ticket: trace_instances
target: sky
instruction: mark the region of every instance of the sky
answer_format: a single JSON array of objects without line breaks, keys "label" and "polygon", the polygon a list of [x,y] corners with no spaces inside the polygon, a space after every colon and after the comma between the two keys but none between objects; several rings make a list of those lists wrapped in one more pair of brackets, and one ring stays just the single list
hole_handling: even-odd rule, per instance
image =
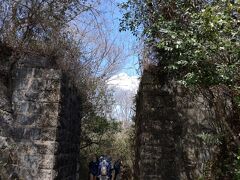
[{"label": "sky", "polygon": [[109,23],[107,23],[108,27],[107,28],[109,31],[109,35],[114,39],[116,38],[118,44],[124,46],[125,53],[129,55],[128,56],[125,60],[123,64],[124,64],[121,68],[117,74],[110,78],[108,83],[110,87],[114,87],[118,91],[119,89],[130,91],[136,93],[138,88],[140,72],[139,74],[138,55],[134,50],[138,42],[136,37],[132,35],[133,34],[129,31],[123,32],[119,32],[119,26],[120,20],[122,16],[121,12],[117,4],[125,1],[121,0],[117,0],[113,1],[105,0],[107,2],[104,2],[101,6],[101,10],[104,14],[104,16]]},{"label": "sky", "polygon": [[139,79],[138,76],[129,76],[127,73],[124,72],[116,74],[109,79],[108,84],[109,89],[110,89],[114,90],[113,97],[115,101],[115,102],[112,108],[112,112],[111,114],[113,118],[122,121],[131,121],[134,114],[134,110],[135,106],[133,102],[134,102],[135,96],[136,95],[139,83]]},{"label": "sky", "polygon": [[[137,49],[138,42],[136,37],[132,35],[131,31],[121,32],[119,31],[120,27],[119,26],[122,15],[118,6],[118,4],[124,2],[123,0],[102,0],[100,5],[98,7],[99,13],[96,14],[96,19],[91,15],[86,14],[86,17],[82,17],[78,19],[76,26],[82,30],[92,31],[90,34],[93,34],[93,38],[98,38],[97,35],[99,33],[98,29],[96,34],[95,32],[97,28],[96,27],[100,26],[104,34],[107,34],[108,39],[116,45],[122,47],[124,56],[123,61],[116,72],[108,79],[107,84],[109,88],[114,91],[113,97],[115,100],[115,108],[113,108],[113,115],[120,120],[131,120],[132,112],[133,112],[132,108],[134,107],[133,101],[139,85],[139,80],[140,74],[138,62],[138,53],[133,49]],[[86,38],[86,42],[90,41]],[[86,36],[82,36],[83,39]]]},{"label": "sky", "polygon": [[[140,73],[138,59],[138,53],[134,51],[137,49],[138,43],[137,38],[129,31],[121,32],[119,31],[120,27],[120,20],[122,16],[122,12],[118,6],[119,3],[122,3],[126,0],[101,0],[101,4],[96,6],[97,8],[96,14],[90,14],[86,13],[84,17],[81,16],[78,20],[76,24],[77,27],[84,31],[87,29],[87,31],[91,31],[91,35],[92,33],[95,37],[98,32],[94,34],[96,28],[99,24],[104,34],[107,34],[107,37],[116,45],[123,49],[124,59],[117,71],[114,75],[120,74],[120,81],[124,80],[122,76],[124,72],[128,77],[125,76],[123,77],[136,79],[135,78],[140,76]],[[84,41],[89,42],[89,38]]]},{"label": "sky", "polygon": [[124,64],[125,64],[121,69],[119,73],[125,73],[129,75],[130,77],[133,76],[139,76],[138,54],[133,50],[137,44],[138,42],[136,37],[132,35],[133,34],[129,31],[123,32],[119,32],[119,26],[120,20],[122,16],[120,9],[117,4],[124,2],[123,0],[114,0],[116,1],[105,0],[101,5],[101,10],[104,14],[105,19],[106,17],[107,25],[109,27],[106,27],[108,32],[112,39],[115,39],[115,42],[120,46],[124,46],[125,52],[128,56],[125,60]]},{"label": "sky", "polygon": [[135,36],[134,37],[130,31],[123,32],[119,32],[119,25],[120,21],[118,20],[122,17],[120,10],[117,6],[118,3],[122,3],[122,0],[116,0],[115,2],[109,3],[109,0],[104,0],[107,2],[102,4],[101,11],[105,13],[104,16],[109,23],[107,23],[108,27],[106,27],[108,32],[112,39],[116,39],[116,41],[119,45],[124,47],[124,51],[129,56],[124,60],[123,65],[119,70],[119,72],[114,75],[109,79],[107,83],[110,89],[112,89],[115,91],[114,95],[115,103],[115,107],[113,110],[112,115],[120,120],[132,121],[131,120],[133,113],[134,103],[133,105],[135,95],[137,92],[139,84],[139,78],[140,74],[139,71],[138,58],[138,54],[134,50],[138,42]]},{"label": "sky", "polygon": [[131,92],[136,93],[138,88],[139,82],[139,77],[137,76],[130,76],[126,73],[124,72],[120,72],[122,73],[119,73],[111,77],[108,82],[109,87],[117,87],[125,91],[133,91]]}]

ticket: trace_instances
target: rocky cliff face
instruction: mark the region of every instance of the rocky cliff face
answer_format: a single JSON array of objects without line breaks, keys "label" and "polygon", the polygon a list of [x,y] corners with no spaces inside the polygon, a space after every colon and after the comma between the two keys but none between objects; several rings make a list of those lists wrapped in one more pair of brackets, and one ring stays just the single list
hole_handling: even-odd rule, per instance
[{"label": "rocky cliff face", "polygon": [[3,153],[7,159],[7,165],[4,172],[7,176],[18,177],[25,180],[39,179],[39,180],[62,179],[78,179],[80,130],[81,114],[81,100],[76,89],[68,79],[66,75],[54,67],[57,67],[48,58],[36,56],[27,56],[22,58],[13,66],[8,66],[8,59],[1,59],[1,68],[7,70],[0,79],[0,137],[2,141],[0,145]]},{"label": "rocky cliff face", "polygon": [[217,146],[213,144],[208,145],[203,142],[202,135],[217,135],[217,130],[213,123],[216,118],[214,108],[211,102],[200,92],[190,93],[190,91],[176,84],[176,83],[173,79],[169,78],[167,74],[159,73],[157,69],[152,68],[144,72],[142,78],[137,98],[136,121],[136,142],[135,151],[136,155],[135,168],[135,179],[140,180],[165,180],[176,179],[186,180],[198,179],[204,176],[204,173],[208,171],[208,163],[213,159],[215,154],[218,150]]}]

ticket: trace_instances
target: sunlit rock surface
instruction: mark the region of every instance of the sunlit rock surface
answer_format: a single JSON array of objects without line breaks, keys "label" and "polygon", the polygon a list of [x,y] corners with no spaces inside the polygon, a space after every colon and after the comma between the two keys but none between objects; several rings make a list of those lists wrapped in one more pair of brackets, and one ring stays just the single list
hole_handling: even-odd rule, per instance
[{"label": "sunlit rock surface", "polygon": [[179,85],[167,75],[161,72],[156,68],[152,68],[144,71],[141,81],[137,98],[136,115],[136,141],[135,150],[136,154],[135,167],[134,171],[136,180],[174,180],[197,179],[202,177],[207,170],[208,162],[210,162],[218,148],[213,145],[208,146],[203,143],[201,136],[204,133],[211,134],[215,134],[216,130],[212,125],[215,115],[212,105],[201,93],[195,93],[195,95]]},{"label": "sunlit rock surface", "polygon": [[[8,72],[7,76],[1,76],[0,83],[0,133],[1,144],[0,142],[1,153],[9,159],[5,171],[5,177],[19,177],[20,179],[29,180],[74,179],[78,179],[79,159],[79,153],[81,110],[81,100],[76,90],[65,74],[58,70],[53,62],[44,57],[32,56],[26,56],[18,61],[11,69],[7,67]],[[8,149],[8,153],[3,151]]]}]

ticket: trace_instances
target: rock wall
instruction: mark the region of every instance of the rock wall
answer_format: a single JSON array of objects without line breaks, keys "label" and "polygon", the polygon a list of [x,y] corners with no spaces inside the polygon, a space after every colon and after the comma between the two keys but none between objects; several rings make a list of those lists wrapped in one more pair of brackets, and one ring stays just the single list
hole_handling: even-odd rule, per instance
[{"label": "rock wall", "polygon": [[176,84],[175,81],[166,74],[160,72],[158,68],[153,67],[148,70],[145,70],[142,77],[136,103],[136,125],[135,166],[134,174],[136,180],[189,180],[198,179],[204,176],[204,172],[208,170],[208,162],[214,157],[214,153],[219,149],[214,145],[205,145],[201,137],[203,134],[214,135],[217,133],[215,128],[212,123],[214,121],[215,115],[212,104],[200,93],[189,93],[190,91]]},{"label": "rock wall", "polygon": [[52,61],[45,57],[27,56],[21,58],[15,65],[8,69],[8,76],[1,78],[0,87],[0,129],[2,142],[0,146],[5,146],[9,143],[8,163],[9,167],[5,172],[12,177],[19,177],[20,179],[29,180],[74,179],[78,179],[79,159],[80,126],[81,118],[81,100],[76,90],[65,74],[55,68],[56,66]]}]

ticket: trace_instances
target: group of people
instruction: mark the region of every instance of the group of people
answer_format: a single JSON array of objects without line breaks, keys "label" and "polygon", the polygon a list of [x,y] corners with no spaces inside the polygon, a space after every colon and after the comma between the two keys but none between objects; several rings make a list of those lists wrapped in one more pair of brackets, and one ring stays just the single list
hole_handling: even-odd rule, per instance
[{"label": "group of people", "polygon": [[104,155],[99,157],[95,156],[93,160],[89,163],[89,172],[90,180],[115,180],[119,179],[120,174],[122,165],[122,161],[119,159],[112,164],[112,160],[111,157],[105,156]]}]

